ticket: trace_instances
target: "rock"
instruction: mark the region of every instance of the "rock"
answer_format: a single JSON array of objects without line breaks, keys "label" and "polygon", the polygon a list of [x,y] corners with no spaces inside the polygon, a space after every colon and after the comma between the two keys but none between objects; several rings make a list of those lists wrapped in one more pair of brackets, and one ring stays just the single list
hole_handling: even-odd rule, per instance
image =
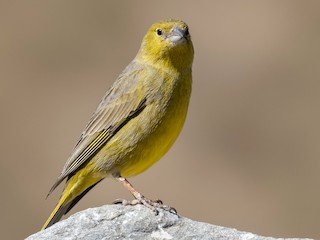
[{"label": "rock", "polygon": [[[27,240],[38,240],[43,239],[58,240],[62,239],[71,240],[75,239],[79,240],[83,239],[90,240],[117,239],[143,240],[148,239],[160,240],[175,239],[182,239],[207,240],[211,239],[224,240],[271,240],[276,238],[268,237],[263,237],[252,233],[244,232],[231,228],[223,227],[195,221],[161,210],[157,216],[149,209],[141,205],[132,206],[112,205],[106,205],[101,207],[88,209],[77,213],[65,220],[61,221],[46,229],[28,237]],[[291,238],[292,240],[299,238]]]}]

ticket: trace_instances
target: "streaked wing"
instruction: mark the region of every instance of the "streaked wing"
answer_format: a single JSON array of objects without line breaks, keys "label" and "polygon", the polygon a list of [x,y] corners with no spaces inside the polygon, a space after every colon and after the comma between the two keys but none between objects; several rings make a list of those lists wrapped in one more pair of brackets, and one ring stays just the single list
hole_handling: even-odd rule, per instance
[{"label": "streaked wing", "polygon": [[136,83],[140,78],[138,69],[133,70],[132,68],[136,68],[135,64],[131,63],[119,77],[101,101],[97,109],[92,116],[88,124],[80,137],[79,141],[74,148],[60,175],[48,194],[48,195],[68,176],[77,170],[81,166],[105,144],[111,139],[114,134],[118,131],[129,121],[144,109],[146,101],[146,94],[143,88],[139,88]]}]

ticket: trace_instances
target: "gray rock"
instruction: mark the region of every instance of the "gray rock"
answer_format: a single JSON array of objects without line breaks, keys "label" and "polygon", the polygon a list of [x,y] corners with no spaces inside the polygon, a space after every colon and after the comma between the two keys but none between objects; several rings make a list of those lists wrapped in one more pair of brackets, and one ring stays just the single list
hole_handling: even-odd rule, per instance
[{"label": "gray rock", "polygon": [[[149,209],[141,205],[133,206],[111,205],[106,205],[101,207],[89,209],[79,212],[71,216],[67,219],[57,223],[47,229],[34,234],[28,237],[27,240],[36,240],[45,239],[58,240],[62,239],[71,240],[75,239],[79,240],[83,239],[90,240],[121,239],[140,240],[151,239],[158,240],[177,239],[182,240],[193,239],[210,240],[208,239],[229,240],[271,240],[276,238],[268,237],[264,237],[251,233],[239,231],[235,229],[223,227],[195,221],[161,210],[157,216]],[[291,238],[292,240],[299,238]]]}]

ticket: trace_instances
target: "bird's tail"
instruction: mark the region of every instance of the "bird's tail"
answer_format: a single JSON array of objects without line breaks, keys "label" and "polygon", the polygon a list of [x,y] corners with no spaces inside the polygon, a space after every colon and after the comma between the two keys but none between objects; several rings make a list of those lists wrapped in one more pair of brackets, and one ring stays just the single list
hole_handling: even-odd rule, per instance
[{"label": "bird's tail", "polygon": [[90,191],[94,186],[100,182],[104,178],[97,178],[87,177],[83,178],[83,176],[79,177],[78,174],[75,174],[67,181],[65,189],[58,203],[53,211],[43,226],[42,230],[49,227],[60,220],[62,216],[68,213],[84,195]]}]

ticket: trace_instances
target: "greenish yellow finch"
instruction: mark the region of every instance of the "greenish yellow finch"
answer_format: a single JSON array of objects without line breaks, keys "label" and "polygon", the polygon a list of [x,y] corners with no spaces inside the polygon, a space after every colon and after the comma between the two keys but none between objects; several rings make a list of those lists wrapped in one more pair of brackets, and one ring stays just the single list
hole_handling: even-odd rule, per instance
[{"label": "greenish yellow finch", "polygon": [[67,179],[63,193],[57,205],[43,227],[45,229],[60,220],[89,190],[106,177],[113,177],[120,181],[135,197],[134,203],[141,203],[150,207],[165,207],[160,201],[151,201],[135,190],[125,177],[134,176],[146,170],[164,155],[174,143],[182,128],[186,117],[192,85],[192,65],[194,52],[187,25],[183,21],[170,19],[153,24],[143,39],[140,49],[134,59],[124,70],[104,96],[80,137],[61,173],[48,195],[65,179]]}]

